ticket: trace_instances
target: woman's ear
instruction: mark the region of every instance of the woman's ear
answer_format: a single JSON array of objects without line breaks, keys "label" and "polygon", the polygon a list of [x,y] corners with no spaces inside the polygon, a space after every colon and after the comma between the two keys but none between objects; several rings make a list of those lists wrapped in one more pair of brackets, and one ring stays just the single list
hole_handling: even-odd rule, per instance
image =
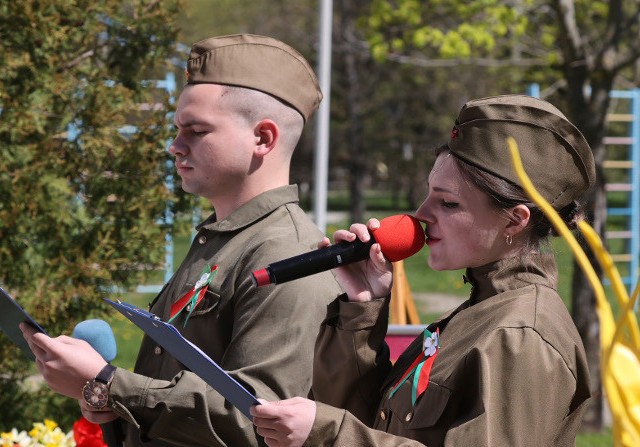
[{"label": "woman's ear", "polygon": [[254,134],[257,139],[255,150],[255,154],[259,156],[265,156],[275,148],[279,138],[279,127],[275,122],[269,119],[263,119],[257,123],[254,129]]},{"label": "woman's ear", "polygon": [[526,205],[520,204],[514,207],[508,212],[508,216],[509,222],[505,230],[507,235],[512,237],[516,236],[520,233],[526,228],[529,223],[531,212],[529,208]]}]

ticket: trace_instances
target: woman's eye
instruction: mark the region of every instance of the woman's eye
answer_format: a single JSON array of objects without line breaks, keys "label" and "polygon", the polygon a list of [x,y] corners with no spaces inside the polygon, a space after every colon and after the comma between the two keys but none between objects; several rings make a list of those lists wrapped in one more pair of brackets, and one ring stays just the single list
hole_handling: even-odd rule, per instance
[{"label": "woman's eye", "polygon": [[455,208],[459,205],[458,204],[457,202],[451,202],[444,200],[442,200],[442,206],[446,208]]}]

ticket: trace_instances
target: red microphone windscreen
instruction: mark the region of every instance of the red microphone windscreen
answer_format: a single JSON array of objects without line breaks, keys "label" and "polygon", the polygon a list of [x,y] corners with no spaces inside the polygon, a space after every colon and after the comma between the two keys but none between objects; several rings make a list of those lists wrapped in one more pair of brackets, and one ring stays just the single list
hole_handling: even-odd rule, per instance
[{"label": "red microphone windscreen", "polygon": [[426,237],[420,221],[409,215],[403,214],[401,215],[395,215],[384,218],[380,221],[380,227],[373,232],[376,242],[380,244],[383,254],[389,261],[394,262],[407,258],[418,252],[424,246]]}]

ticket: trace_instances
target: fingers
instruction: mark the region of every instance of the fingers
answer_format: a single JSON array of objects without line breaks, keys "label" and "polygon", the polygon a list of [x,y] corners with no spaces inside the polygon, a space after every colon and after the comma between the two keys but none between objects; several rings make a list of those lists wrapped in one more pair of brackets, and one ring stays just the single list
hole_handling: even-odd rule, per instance
[{"label": "fingers", "polygon": [[264,399],[257,399],[262,405],[255,405],[250,408],[250,413],[254,418],[267,419],[271,419],[277,417],[277,410],[272,408],[272,403]]},{"label": "fingers", "polygon": [[22,322],[19,326],[25,339],[36,358],[44,362],[48,360],[51,355],[56,354],[62,350],[70,346],[77,346],[88,345],[86,341],[77,339],[63,335],[55,338],[52,338],[47,335],[36,330],[30,325]]},{"label": "fingers", "polygon": [[317,248],[320,249],[328,246],[332,244],[331,243],[328,237],[325,236],[317,245]]},{"label": "fingers", "polygon": [[333,237],[334,243],[347,242],[352,242],[357,238],[356,234],[348,230],[336,230],[338,231],[334,232]]},{"label": "fingers", "polygon": [[102,356],[85,341],[66,336],[52,338],[36,331],[22,323],[19,327],[36,358],[36,366],[49,387],[56,392],[74,398],[81,398],[81,389],[86,381],[97,374],[106,363]]},{"label": "fingers", "polygon": [[119,418],[119,416],[114,412],[108,409],[102,410],[97,410],[92,408],[88,406],[84,400],[80,399],[78,401],[82,415],[89,421],[95,424],[102,424],[110,422]]},{"label": "fingers", "polygon": [[272,402],[261,401],[261,405],[254,406],[250,409],[257,433],[265,438],[267,445],[271,447],[275,446],[300,447],[308,437],[315,419],[316,405],[314,401],[299,397],[295,397],[287,400]]},{"label": "fingers", "polygon": [[278,447],[286,445],[279,441],[290,433],[282,424],[280,418],[279,420],[277,405],[271,403],[261,399],[259,399],[261,405],[254,406],[249,410],[253,417],[253,422],[256,427],[256,432],[263,437],[268,447]]},{"label": "fingers", "polygon": [[46,341],[49,337],[46,335],[41,333],[29,324],[25,323],[20,323],[19,327],[29,347],[33,353],[37,360],[44,361],[46,357],[47,350],[42,345],[46,345]]},{"label": "fingers", "polygon": [[353,242],[357,238],[364,242],[368,242],[371,238],[371,232],[379,228],[380,226],[380,221],[374,218],[370,218],[366,225],[361,223],[355,223],[350,226],[349,230],[337,230],[334,234],[334,242],[340,242],[344,241]]}]

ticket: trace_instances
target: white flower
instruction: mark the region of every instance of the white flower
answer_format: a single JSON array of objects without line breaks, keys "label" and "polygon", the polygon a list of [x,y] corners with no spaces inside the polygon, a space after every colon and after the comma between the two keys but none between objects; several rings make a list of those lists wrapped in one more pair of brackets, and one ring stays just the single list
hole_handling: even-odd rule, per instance
[{"label": "white flower", "polygon": [[437,333],[433,332],[430,336],[424,338],[424,353],[426,357],[430,357],[436,353],[439,342],[439,338]]},{"label": "white flower", "polygon": [[10,432],[5,432],[1,433],[0,440],[0,446],[12,446],[18,445],[22,447],[26,447],[30,445],[32,441],[25,430],[18,432],[17,428],[13,428]]},{"label": "white flower", "polygon": [[67,447],[73,447],[76,445],[73,436],[73,430],[65,434],[56,423],[50,420],[45,420],[45,423],[37,422],[33,424],[33,428],[29,432],[23,431],[18,432],[18,430],[14,428],[9,432],[0,433],[0,447],[42,447],[46,446]]},{"label": "white flower", "polygon": [[197,290],[201,288],[205,285],[207,284],[210,273],[203,273],[199,280],[196,283],[194,287],[194,290]]}]

